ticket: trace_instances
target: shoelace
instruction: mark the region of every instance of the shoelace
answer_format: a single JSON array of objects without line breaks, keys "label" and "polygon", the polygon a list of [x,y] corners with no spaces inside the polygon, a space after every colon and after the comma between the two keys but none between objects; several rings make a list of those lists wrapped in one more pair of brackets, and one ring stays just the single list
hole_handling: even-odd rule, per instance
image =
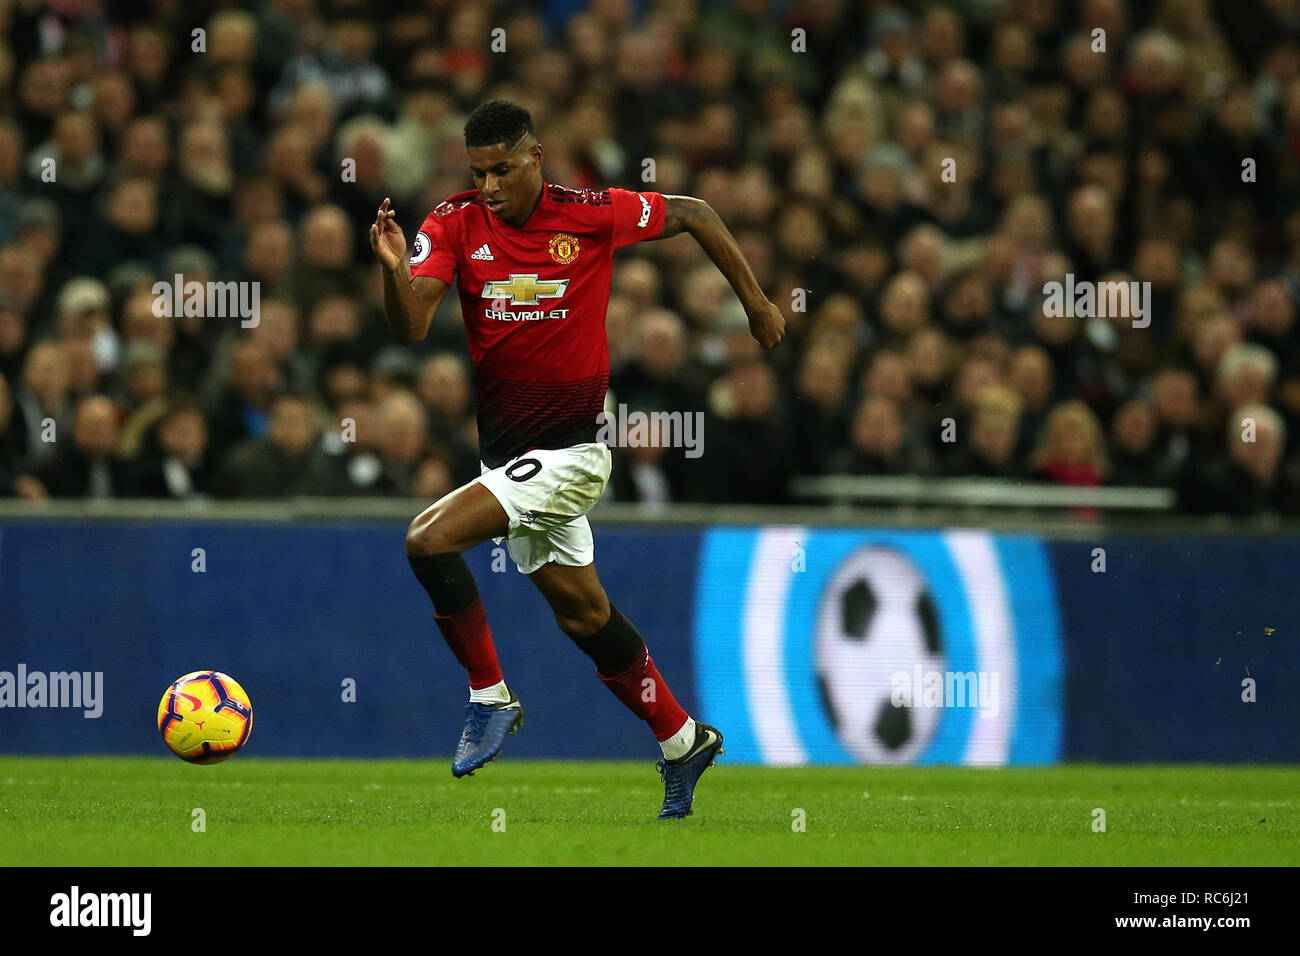
[{"label": "shoelace", "polygon": [[674,767],[670,771],[665,762],[661,760],[656,764],[656,768],[664,782],[666,787],[665,798],[666,803],[685,796],[685,781],[683,776],[680,772],[680,768]]},{"label": "shoelace", "polygon": [[488,719],[495,709],[490,706],[473,702],[469,702],[466,706],[466,713],[467,725],[464,732],[472,742],[477,742],[482,739],[487,727]]}]

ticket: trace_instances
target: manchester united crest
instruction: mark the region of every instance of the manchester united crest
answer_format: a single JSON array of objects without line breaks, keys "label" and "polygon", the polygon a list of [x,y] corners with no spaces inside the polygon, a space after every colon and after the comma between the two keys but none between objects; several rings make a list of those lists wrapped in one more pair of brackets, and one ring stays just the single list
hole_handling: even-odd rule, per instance
[{"label": "manchester united crest", "polygon": [[576,259],[580,251],[579,241],[575,236],[565,233],[555,234],[549,243],[549,254],[557,264],[568,264]]}]

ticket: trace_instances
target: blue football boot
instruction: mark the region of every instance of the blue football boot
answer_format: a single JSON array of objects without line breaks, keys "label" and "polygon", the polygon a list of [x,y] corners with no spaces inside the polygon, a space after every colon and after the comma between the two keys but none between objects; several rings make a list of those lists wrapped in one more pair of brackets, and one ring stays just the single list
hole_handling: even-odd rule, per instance
[{"label": "blue football boot", "polygon": [[492,704],[469,702],[466,707],[466,724],[456,750],[452,766],[452,774],[458,778],[471,774],[497,756],[502,748],[505,735],[516,733],[523,724],[523,711],[518,699],[512,691],[510,700],[504,703]]},{"label": "blue football boot", "polygon": [[706,769],[714,764],[717,755],[724,753],[722,749],[723,737],[715,727],[697,722],[695,742],[687,754],[675,760],[662,760],[655,765],[665,783],[665,799],[659,815],[659,819],[682,818],[691,814],[695,787],[700,777]]}]

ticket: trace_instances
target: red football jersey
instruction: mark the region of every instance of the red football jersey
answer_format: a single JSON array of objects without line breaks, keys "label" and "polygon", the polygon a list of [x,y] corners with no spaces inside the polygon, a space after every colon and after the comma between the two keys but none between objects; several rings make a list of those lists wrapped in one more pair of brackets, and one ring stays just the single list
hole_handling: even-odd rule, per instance
[{"label": "red football jersey", "polygon": [[605,326],[614,250],[641,240],[659,237],[667,208],[662,195],[613,188],[601,191],[567,188],[544,182],[538,205],[522,227],[510,226],[489,212],[477,191],[467,191],[442,202],[428,215],[413,243],[410,260],[412,276],[433,276],[449,283],[456,278],[476,380],[480,455],[486,466],[496,467],[532,448],[561,448],[595,440],[608,384],[609,358]]}]

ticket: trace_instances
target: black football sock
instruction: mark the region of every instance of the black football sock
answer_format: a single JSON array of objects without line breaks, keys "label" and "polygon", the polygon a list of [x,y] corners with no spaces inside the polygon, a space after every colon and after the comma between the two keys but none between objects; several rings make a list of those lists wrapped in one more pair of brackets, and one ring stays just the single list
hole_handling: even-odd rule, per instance
[{"label": "black football sock", "polygon": [[460,553],[445,553],[433,555],[408,556],[409,562],[417,578],[425,589],[434,605],[436,614],[443,616],[454,615],[468,607],[479,594],[472,574]]},{"label": "black football sock", "polygon": [[646,646],[642,636],[631,622],[610,601],[610,618],[596,633],[580,640],[575,638],[574,642],[594,663],[599,673],[608,675],[617,673],[638,660],[639,656],[644,654]]}]

